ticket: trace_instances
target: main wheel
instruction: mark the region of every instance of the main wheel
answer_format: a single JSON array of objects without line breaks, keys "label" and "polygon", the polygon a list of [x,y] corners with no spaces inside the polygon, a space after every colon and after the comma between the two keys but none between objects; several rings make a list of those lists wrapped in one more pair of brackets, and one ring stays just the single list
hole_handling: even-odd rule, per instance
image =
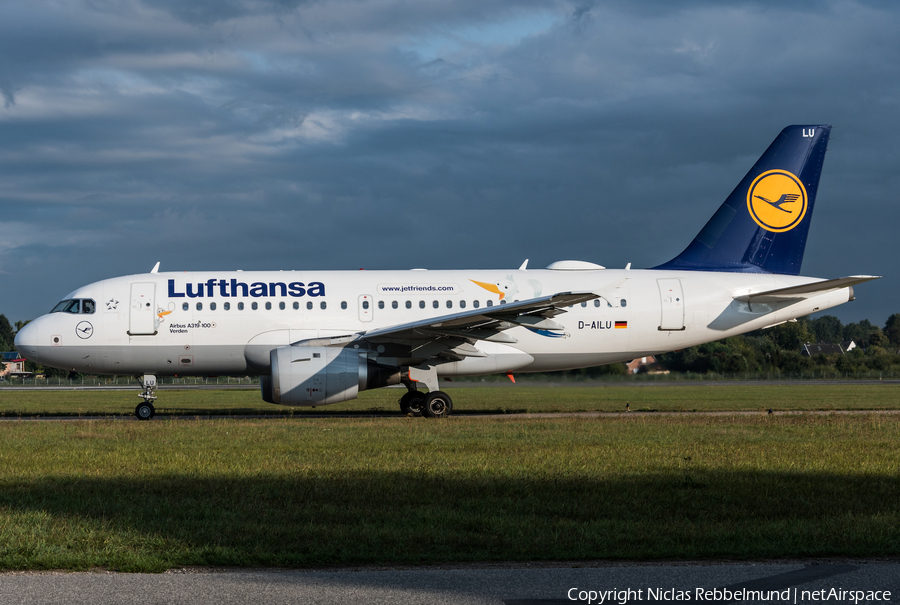
[{"label": "main wheel", "polygon": [[452,400],[446,393],[439,391],[430,392],[426,395],[423,403],[422,412],[425,417],[432,418],[444,418],[448,416],[452,413]]},{"label": "main wheel", "polygon": [[402,413],[406,415],[421,416],[422,414],[422,406],[425,398],[424,394],[417,391],[409,391],[401,397],[399,401],[399,405]]},{"label": "main wheel", "polygon": [[135,416],[140,420],[149,420],[155,416],[155,408],[151,403],[147,402],[142,402],[136,406],[135,411]]}]

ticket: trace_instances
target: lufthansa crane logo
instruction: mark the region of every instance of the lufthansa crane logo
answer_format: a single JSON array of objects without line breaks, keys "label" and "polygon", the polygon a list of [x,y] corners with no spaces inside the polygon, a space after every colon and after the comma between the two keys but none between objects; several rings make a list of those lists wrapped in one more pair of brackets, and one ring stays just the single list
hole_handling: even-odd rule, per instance
[{"label": "lufthansa crane logo", "polygon": [[751,216],[758,225],[771,232],[783,232],[791,230],[801,222],[806,213],[808,202],[806,190],[799,178],[790,172],[783,170],[772,170],[763,173],[755,179],[749,188],[747,196],[748,209]]},{"label": "lufthansa crane logo", "polygon": [[82,321],[77,324],[76,329],[76,333],[78,337],[82,339],[86,339],[90,338],[93,333],[93,327],[91,323],[87,321]]}]

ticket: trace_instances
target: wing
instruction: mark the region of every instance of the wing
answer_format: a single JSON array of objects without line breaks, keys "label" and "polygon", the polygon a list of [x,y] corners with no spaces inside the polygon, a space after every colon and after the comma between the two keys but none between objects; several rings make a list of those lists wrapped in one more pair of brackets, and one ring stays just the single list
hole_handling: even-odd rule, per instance
[{"label": "wing", "polygon": [[416,360],[426,360],[438,357],[448,360],[460,360],[465,357],[482,357],[486,356],[473,345],[480,340],[512,344],[518,341],[503,331],[520,326],[535,330],[559,330],[564,328],[552,318],[566,311],[566,307],[598,298],[597,294],[589,292],[566,292],[507,304],[502,304],[381,328],[346,336],[298,342],[294,345],[346,346],[351,342],[361,348],[379,350],[379,355]]},{"label": "wing", "polygon": [[421,359],[436,357],[458,360],[468,356],[482,357],[486,355],[473,346],[476,341],[481,340],[512,344],[518,341],[503,331],[520,326],[535,330],[560,330],[564,327],[551,318],[565,312],[565,307],[597,298],[595,294],[588,292],[568,292],[512,303],[499,305],[372,330],[361,334],[361,338],[373,344],[394,343],[411,345],[410,357]]},{"label": "wing", "polygon": [[846,288],[858,284],[880,278],[880,276],[866,276],[853,276],[821,281],[803,285],[741,295],[736,295],[732,298],[738,301],[752,303],[771,303],[796,301],[834,290]]}]

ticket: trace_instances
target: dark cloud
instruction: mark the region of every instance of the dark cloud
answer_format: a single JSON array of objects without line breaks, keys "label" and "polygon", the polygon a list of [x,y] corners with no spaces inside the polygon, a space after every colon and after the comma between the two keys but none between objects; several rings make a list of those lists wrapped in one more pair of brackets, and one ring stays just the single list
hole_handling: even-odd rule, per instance
[{"label": "dark cloud", "polygon": [[535,268],[566,257],[590,260],[612,267],[658,265],[682,250],[780,130],[790,123],[832,123],[833,129],[803,273],[828,277],[860,273],[886,274],[885,280],[857,288],[858,301],[835,311],[846,321],[868,318],[881,324],[895,308],[899,288],[890,276],[896,249],[892,227],[898,220],[897,190],[900,8],[889,2],[532,2],[260,1],[73,0],[61,3],[8,2],[0,6],[0,203],[4,211],[0,229],[1,312],[14,319],[34,318],[72,288],[95,279],[149,270],[158,259],[164,269],[292,269],[516,267],[527,257]]}]

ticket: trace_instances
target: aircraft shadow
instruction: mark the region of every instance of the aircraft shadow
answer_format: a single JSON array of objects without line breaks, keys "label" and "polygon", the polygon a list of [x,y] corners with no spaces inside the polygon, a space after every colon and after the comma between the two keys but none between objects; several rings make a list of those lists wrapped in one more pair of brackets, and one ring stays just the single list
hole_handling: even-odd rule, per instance
[{"label": "aircraft shadow", "polygon": [[0,493],[0,531],[6,535],[0,554],[0,568],[81,568],[95,566],[126,570],[161,570],[182,565],[307,566],[367,563],[520,560],[749,558],[895,555],[900,553],[900,477],[811,473],[683,470],[601,480],[543,476],[501,476],[472,470],[463,474],[441,473],[432,468],[406,472],[328,472],[299,460],[296,475],[204,476],[166,475],[138,478],[52,477],[36,480],[7,479]]}]

